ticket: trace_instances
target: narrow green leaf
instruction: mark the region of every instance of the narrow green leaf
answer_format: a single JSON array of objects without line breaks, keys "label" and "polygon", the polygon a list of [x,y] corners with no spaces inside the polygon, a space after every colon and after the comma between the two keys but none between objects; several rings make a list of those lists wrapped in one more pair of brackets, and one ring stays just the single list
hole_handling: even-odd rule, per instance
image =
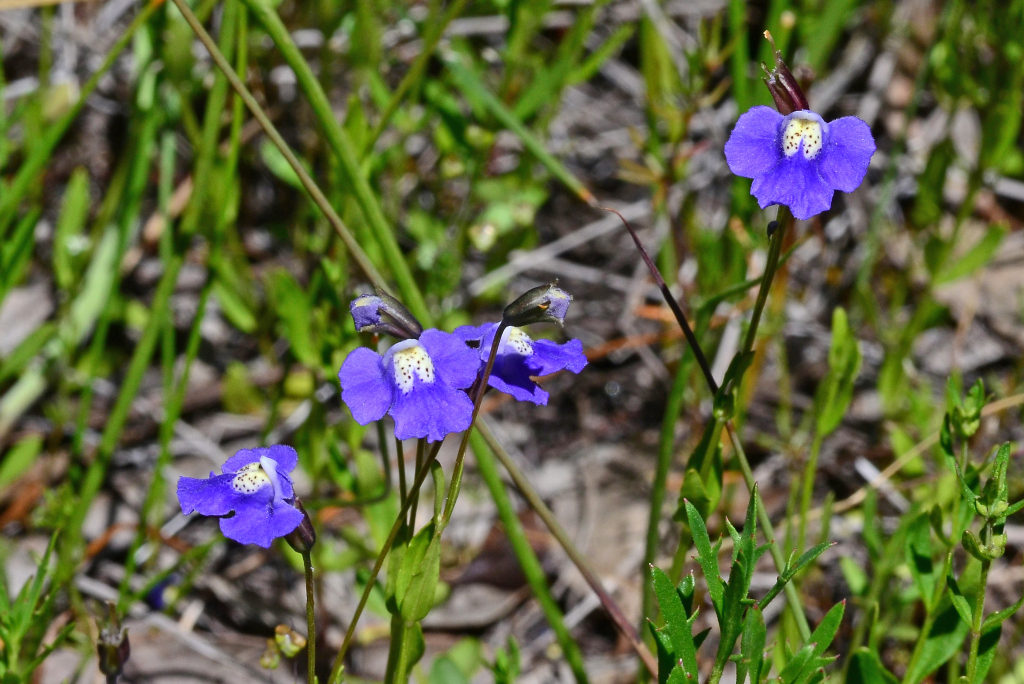
[{"label": "narrow green leaf", "polygon": [[811,662],[818,645],[812,642],[808,642],[790,659],[782,670],[779,675],[779,679],[782,684],[793,684],[803,671],[804,669]]},{"label": "narrow green leaf", "polygon": [[845,609],[845,599],[831,608],[811,635],[809,641],[816,644],[813,653],[814,657],[821,656],[829,647],[832,643],[842,621]]},{"label": "narrow green leaf", "polygon": [[655,566],[652,570],[654,591],[657,597],[659,606],[664,619],[664,627],[661,631],[669,636],[672,646],[671,652],[679,657],[685,647],[683,642],[687,638],[692,639],[689,623],[689,616],[676,590],[666,573]]},{"label": "narrow green leaf", "polygon": [[692,532],[693,541],[698,553],[698,560],[704,572],[710,595],[717,614],[722,615],[724,588],[718,569],[717,555],[713,552],[704,521],[699,513],[693,505],[687,501],[683,503],[687,514],[687,520]]},{"label": "narrow green leaf", "polygon": [[[947,586],[953,606],[965,624],[970,625],[972,621],[973,610],[951,572],[946,578]],[[926,605],[930,600],[930,595],[925,595]]]},{"label": "narrow green leaf", "polygon": [[1000,624],[994,626],[983,630],[979,643],[977,665],[974,679],[971,684],[983,684],[986,680],[986,676],[994,660],[1000,639],[1002,629]]},{"label": "narrow green leaf", "polygon": [[38,434],[30,434],[9,449],[0,462],[0,492],[12,483],[30,468],[42,450],[43,442],[42,436]]},{"label": "narrow green leaf", "polygon": [[985,618],[982,628],[983,634],[991,629],[999,626],[1008,618],[1017,613],[1024,605],[1024,597],[1011,606],[1002,610],[992,613]]},{"label": "narrow green leaf", "polygon": [[933,284],[939,286],[966,277],[985,266],[995,255],[1007,232],[1006,228],[997,224],[990,226],[986,234],[963,255],[954,259],[949,260],[934,278]]},{"label": "narrow green leaf", "polygon": [[439,580],[440,566],[440,535],[432,535],[430,542],[409,583],[408,588],[401,603],[401,616],[408,622],[418,622],[427,616],[434,604]]}]

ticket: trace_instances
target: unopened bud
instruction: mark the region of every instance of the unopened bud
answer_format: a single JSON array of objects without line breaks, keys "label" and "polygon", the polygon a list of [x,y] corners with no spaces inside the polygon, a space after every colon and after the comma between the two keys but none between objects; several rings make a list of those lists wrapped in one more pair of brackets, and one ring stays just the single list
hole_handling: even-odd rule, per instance
[{"label": "unopened bud", "polygon": [[361,295],[351,302],[350,308],[357,331],[391,335],[400,339],[418,339],[423,330],[422,325],[400,302],[377,286],[375,295]]},{"label": "unopened bud", "polygon": [[780,113],[786,115],[798,110],[809,110],[808,101],[797,80],[783,60],[781,52],[775,47],[774,40],[769,31],[765,31],[764,36],[771,43],[774,59],[774,66],[771,70],[764,63],[760,64],[766,75],[763,79]]},{"label": "unopened bud", "polygon": [[100,671],[109,678],[120,676],[130,656],[130,646],[127,629],[121,627],[114,602],[108,602],[109,622],[100,632],[97,650]]},{"label": "unopened bud", "polygon": [[291,532],[285,538],[289,545],[297,552],[301,554],[306,554],[310,553],[316,541],[316,533],[310,517],[299,499],[296,498],[293,505],[303,514],[303,521]]},{"label": "unopened bud", "polygon": [[284,656],[290,658],[294,657],[307,646],[306,638],[287,625],[281,624],[275,628],[275,635],[274,640],[280,651]]},{"label": "unopened bud", "polygon": [[502,323],[507,326],[514,326],[518,327],[538,322],[551,321],[562,325],[572,298],[568,293],[557,287],[557,280],[550,283],[531,289],[509,304],[504,310],[502,318]]}]

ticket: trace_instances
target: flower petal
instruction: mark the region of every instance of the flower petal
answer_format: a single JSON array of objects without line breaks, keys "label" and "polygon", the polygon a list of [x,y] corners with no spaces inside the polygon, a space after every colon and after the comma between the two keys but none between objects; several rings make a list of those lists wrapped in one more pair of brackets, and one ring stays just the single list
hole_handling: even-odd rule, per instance
[{"label": "flower petal", "polygon": [[260,461],[260,457],[267,456],[277,461],[278,472],[290,473],[296,466],[298,461],[297,453],[292,447],[285,445],[273,445],[268,447],[258,447],[251,449],[244,449],[240,450],[226,461],[222,467],[223,473],[235,472],[245,465]]},{"label": "flower petal", "polygon": [[254,495],[245,495],[236,491],[232,484],[234,474],[215,475],[211,473],[211,477],[207,479],[184,477],[178,479],[177,494],[183,515],[187,515],[195,511],[208,516],[220,516],[227,515],[240,506],[247,497],[255,496],[266,503],[273,498],[273,486],[266,487],[266,492],[261,491]]},{"label": "flower petal", "polygon": [[768,106],[756,106],[741,115],[726,144],[724,151],[730,170],[736,175],[749,178],[755,178],[772,168],[783,156],[779,139],[783,115]]},{"label": "flower petal", "polygon": [[834,191],[818,172],[816,160],[808,160],[798,153],[792,157],[784,158],[773,168],[755,178],[750,191],[756,197],[761,208],[765,208],[772,204],[781,204],[789,207],[796,218],[803,220],[808,219],[830,208]]},{"label": "flower petal", "polygon": [[533,341],[534,352],[528,361],[534,376],[543,376],[563,369],[567,369],[574,373],[578,373],[585,368],[588,362],[583,352],[583,346],[581,341],[577,339],[572,339],[565,343],[560,345],[549,340],[541,339]]},{"label": "flower petal", "polygon": [[496,361],[495,366],[487,382],[493,388],[511,395],[519,401],[529,401],[538,405],[546,405],[550,394],[542,389],[536,382],[531,379],[531,375],[536,375],[529,365],[530,357],[509,353],[500,356]]},{"label": "flower petal", "polygon": [[[472,419],[473,404],[465,392],[448,386],[441,375],[437,374],[433,383],[416,381],[408,393],[396,392],[395,401],[390,410],[395,423],[394,433],[396,438],[401,440],[426,437],[429,443],[441,440],[448,434],[463,431],[469,427]],[[475,354],[471,363],[476,364]]]},{"label": "flower petal", "polygon": [[427,329],[420,336],[419,341],[430,357],[438,377],[451,387],[457,389],[469,388],[476,379],[479,371],[478,350],[468,347],[463,339],[453,334],[434,329]]},{"label": "flower petal", "polygon": [[294,530],[303,521],[303,515],[293,506],[283,501],[261,501],[249,496],[237,509],[234,516],[220,519],[221,532],[227,537],[243,544],[254,544],[268,549],[274,539],[285,536]]},{"label": "flower petal", "polygon": [[394,392],[393,386],[386,376],[381,356],[368,348],[360,347],[351,352],[346,358],[338,374],[342,390],[342,400],[349,408],[358,424],[364,425],[383,417],[392,403]]},{"label": "flower petal", "polygon": [[856,117],[848,116],[829,122],[829,140],[824,152],[820,157],[819,172],[825,182],[835,189],[845,192],[853,192],[861,183],[866,173],[870,160],[876,149],[875,143],[869,127],[865,122]]},{"label": "flower petal", "polygon": [[497,328],[498,323],[486,323],[479,326],[473,326],[469,325],[461,326],[455,329],[452,334],[467,342],[480,342],[486,336]]}]

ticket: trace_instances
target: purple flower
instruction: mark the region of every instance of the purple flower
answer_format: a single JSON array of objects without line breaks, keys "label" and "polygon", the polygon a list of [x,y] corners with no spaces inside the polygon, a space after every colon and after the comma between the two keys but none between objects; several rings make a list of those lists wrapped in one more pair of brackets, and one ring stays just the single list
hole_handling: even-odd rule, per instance
[{"label": "purple flower", "polygon": [[275,445],[268,447],[241,450],[222,465],[222,476],[211,473],[208,479],[181,477],[178,482],[177,492],[182,511],[186,515],[196,510],[203,515],[220,517],[220,528],[225,536],[243,544],[255,544],[267,549],[274,539],[285,536],[294,530],[303,520],[303,515],[294,505],[294,495],[290,472],[297,466],[297,452],[289,446]]},{"label": "purple flower", "polygon": [[[488,385],[509,394],[521,401],[530,401],[539,405],[547,405],[548,395],[530,376],[542,376],[566,369],[578,374],[587,364],[581,341],[575,338],[562,345],[543,339],[533,340],[521,328],[510,326],[504,330]],[[478,327],[464,326],[455,330],[454,334],[469,343],[476,343],[479,367],[486,365],[498,323],[489,323]]]},{"label": "purple flower", "polygon": [[751,191],[762,208],[775,204],[787,205],[797,219],[807,219],[830,208],[834,191],[851,192],[860,185],[876,147],[868,125],[856,117],[844,117],[827,123],[817,114],[808,110],[797,110],[785,116],[767,106],[757,106],[744,113],[739,119],[725,147],[725,155],[731,171],[737,175],[753,179]]},{"label": "purple flower", "polygon": [[343,402],[348,406],[357,422],[363,425],[381,418],[388,412],[395,420],[395,437],[400,440],[425,437],[429,442],[442,440],[447,434],[466,430],[472,421],[473,403],[463,390],[471,386],[476,379],[479,367],[475,350],[470,348],[457,336],[434,329],[427,329],[416,339],[405,340],[390,347],[383,356],[365,347],[357,348],[347,356],[339,373]]}]

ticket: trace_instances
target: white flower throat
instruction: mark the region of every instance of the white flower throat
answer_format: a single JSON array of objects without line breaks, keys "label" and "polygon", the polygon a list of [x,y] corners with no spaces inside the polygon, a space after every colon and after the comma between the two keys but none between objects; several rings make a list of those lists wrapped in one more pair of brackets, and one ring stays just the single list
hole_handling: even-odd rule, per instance
[{"label": "white flower throat", "polygon": [[430,384],[435,381],[435,371],[433,363],[425,349],[415,340],[406,340],[395,345],[390,349],[393,353],[392,360],[395,382],[403,394],[408,394],[412,389],[417,378],[422,382]]},{"label": "white flower throat", "polygon": [[505,352],[511,351],[523,356],[530,356],[533,352],[532,339],[518,327],[511,326],[504,331],[500,345],[500,351]]},{"label": "white flower throat", "polygon": [[259,461],[250,463],[235,471],[235,476],[232,480],[232,487],[239,494],[253,494],[269,485],[274,488],[275,498],[281,498],[283,494],[277,472],[277,462],[263,455]]},{"label": "white flower throat", "polygon": [[814,119],[793,118],[787,123],[783,135],[783,149],[786,157],[792,157],[799,152],[802,144],[804,157],[809,160],[815,158],[821,151],[823,144],[823,132],[820,123]]}]

